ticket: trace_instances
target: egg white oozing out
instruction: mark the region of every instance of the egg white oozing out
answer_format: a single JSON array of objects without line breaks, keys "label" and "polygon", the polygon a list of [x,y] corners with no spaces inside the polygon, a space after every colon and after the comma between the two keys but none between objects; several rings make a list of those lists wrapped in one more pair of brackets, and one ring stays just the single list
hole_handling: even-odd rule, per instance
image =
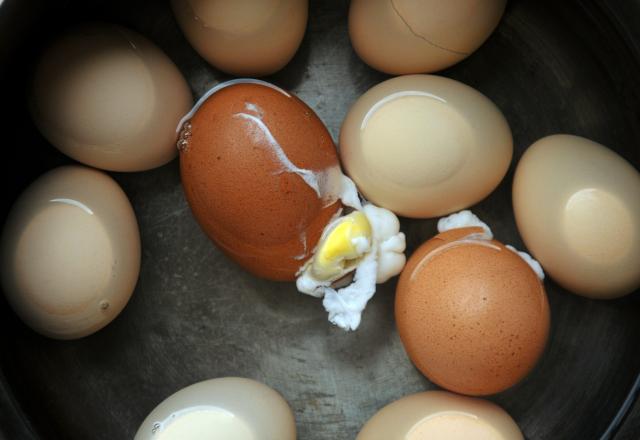
[{"label": "egg white oozing out", "polygon": [[[493,233],[487,224],[482,221],[474,214],[469,210],[464,210],[439,219],[437,227],[439,233],[454,229],[469,227],[481,227],[485,232],[480,236],[474,238],[485,240],[489,240],[493,239]],[[506,245],[505,247],[520,256],[531,268],[540,280],[544,280],[545,276],[543,269],[539,262],[530,255],[523,251],[519,251],[511,245]]]},{"label": "egg white oozing out", "polygon": [[[312,256],[299,270],[296,284],[299,291],[323,299],[323,304],[329,315],[329,321],[346,330],[354,330],[358,328],[364,308],[376,291],[376,284],[382,283],[401,272],[405,264],[405,236],[400,230],[399,220],[393,212],[368,203],[362,203],[355,183],[341,171],[338,165],[320,170],[301,168],[289,158],[277,139],[263,120],[264,112],[256,102],[246,101],[242,112],[233,113],[233,117],[244,121],[256,144],[268,149],[279,168],[275,174],[288,173],[297,175],[314,191],[325,208],[339,200],[352,212],[346,213],[340,209],[333,219],[325,228],[318,244],[313,251]],[[257,84],[271,88],[291,99],[291,94],[276,86],[260,80],[243,78],[220,83],[204,94],[189,113],[182,118],[176,130],[179,135],[177,149],[186,149],[191,135],[189,121],[206,100],[221,89],[243,83]],[[355,213],[368,232],[354,235],[345,230],[338,234],[334,232],[344,230],[345,222],[352,221]],[[353,273],[353,282],[342,288],[333,288],[334,282]],[[320,253],[326,244],[338,252],[320,262]],[[307,237],[303,232],[299,238],[305,252],[294,259],[304,259],[307,251]]]},{"label": "egg white oozing out", "polygon": [[[376,284],[381,283],[400,273],[405,264],[405,236],[400,230],[399,220],[392,212],[369,203],[361,203],[354,183],[347,177],[343,175],[340,199],[344,205],[354,209],[352,213],[344,215],[340,211],[335,219],[327,225],[311,258],[300,269],[296,283],[298,291],[323,299],[323,305],[328,313],[330,322],[345,330],[356,330],[360,324],[363,311],[376,290]],[[353,280],[348,286],[341,288],[332,287],[334,282],[353,272]],[[346,224],[352,222],[353,226]]]}]

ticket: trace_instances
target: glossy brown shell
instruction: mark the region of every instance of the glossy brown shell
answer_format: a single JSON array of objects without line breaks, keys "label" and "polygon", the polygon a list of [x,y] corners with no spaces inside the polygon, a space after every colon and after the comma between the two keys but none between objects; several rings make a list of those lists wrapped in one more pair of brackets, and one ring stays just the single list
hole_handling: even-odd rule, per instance
[{"label": "glossy brown shell", "polygon": [[288,159],[298,168],[319,171],[339,165],[335,146],[325,126],[310,108],[296,97],[273,87],[255,83],[241,83],[222,88],[210,96],[199,108],[190,121],[191,131],[187,146],[180,154],[181,176],[187,199],[197,220],[210,239],[230,257],[251,273],[271,280],[293,280],[299,268],[310,255],[326,225],[340,207],[339,201],[327,206],[300,175],[284,170],[266,136],[256,136],[256,127],[238,114],[251,115],[261,120]]},{"label": "glossy brown shell", "polygon": [[395,315],[400,336],[409,356],[419,370],[432,381],[449,390],[468,395],[489,395],[505,390],[524,378],[534,366],[544,350],[548,336],[550,320],[549,306],[543,284],[523,259],[494,239],[481,244],[463,239],[473,233],[483,232],[480,228],[461,228],[442,233],[423,244],[410,258],[400,278],[397,289]]}]

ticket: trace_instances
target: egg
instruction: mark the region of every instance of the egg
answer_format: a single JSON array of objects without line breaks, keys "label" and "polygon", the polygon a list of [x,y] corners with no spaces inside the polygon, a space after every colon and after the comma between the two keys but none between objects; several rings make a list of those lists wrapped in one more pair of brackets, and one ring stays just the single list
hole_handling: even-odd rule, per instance
[{"label": "egg", "polygon": [[355,440],[514,440],[523,440],[524,437],[514,420],[502,408],[486,400],[458,395],[443,391],[427,391],[406,396],[386,406],[376,413],[364,426]]},{"label": "egg", "polygon": [[84,164],[112,171],[142,171],[165,164],[176,156],[176,127],[180,119],[192,107],[192,97],[186,81],[171,60],[147,38],[123,27],[106,24],[93,24],[78,27],[56,40],[45,52],[37,64],[30,93],[30,109],[36,125],[45,138],[63,153]]},{"label": "egg", "polygon": [[334,143],[325,126],[310,108],[290,93],[264,81],[241,79],[219,84],[205,94],[183,119],[179,140],[181,175],[186,197],[196,218],[206,234],[228,256],[254,275],[273,280],[294,281],[300,292],[321,298],[332,323],[346,330],[355,330],[359,326],[364,308],[376,290],[376,284],[385,282],[400,272],[405,264],[405,238],[398,219],[392,212],[369,203],[362,203],[355,184],[341,172]]},{"label": "egg", "polygon": [[275,280],[294,280],[298,269],[311,254],[325,227],[341,207],[336,187],[340,182],[341,173],[336,150],[330,135],[321,121],[302,101],[285,91],[267,83],[255,81],[236,81],[223,84],[205,96],[187,118],[181,137],[180,169],[186,197],[196,218],[207,235],[231,258],[257,276]]},{"label": "egg", "polygon": [[447,229],[419,247],[410,258],[399,280],[396,293],[395,316],[400,337],[408,355],[417,368],[431,381],[451,391],[469,395],[487,395],[503,391],[520,381],[530,372],[544,351],[549,332],[550,316],[548,303],[543,283],[529,264],[519,253],[492,239],[481,226]]},{"label": "egg", "polygon": [[498,108],[485,96],[470,87],[451,79],[430,75],[410,75],[390,79],[375,86],[362,95],[350,108],[340,131],[340,156],[346,172],[355,182],[362,194],[373,203],[403,216],[418,218],[434,217],[460,210],[480,201],[495,189],[506,173],[512,157],[513,141],[508,123]]},{"label": "egg", "polygon": [[140,266],[140,237],[134,212],[126,195],[114,180],[100,171],[80,166],[65,166],[47,172],[31,184],[16,201],[7,218],[2,235],[2,285],[8,301],[19,317],[34,330],[48,337],[59,339],[75,339],[94,333],[108,324],[120,313],[127,303],[137,282]]},{"label": "egg", "polygon": [[295,419],[289,406],[282,396],[270,387],[254,380],[234,377],[225,377],[200,382],[189,386],[173,394],[157,406],[146,418],[135,435],[134,440],[175,440],[198,439],[235,440],[254,440],[261,439],[296,440]]},{"label": "egg", "polygon": [[363,61],[375,69],[394,75],[434,72],[456,64],[470,55],[484,43],[497,26],[505,10],[506,0],[420,0],[351,0],[349,14],[349,35],[354,49]]},{"label": "egg", "polygon": [[271,74],[283,68],[292,58],[300,46],[306,28],[308,12],[308,0],[172,0],[172,5],[177,21],[189,42],[200,55],[212,65],[221,70],[234,75],[243,76],[262,76]]},{"label": "egg", "polygon": [[527,247],[540,262],[553,279],[565,288],[578,294],[597,299],[617,298],[640,288],[640,173],[627,161],[611,150],[597,143],[581,137],[561,134],[542,138],[528,148],[518,164],[513,183],[513,206],[518,229]]}]

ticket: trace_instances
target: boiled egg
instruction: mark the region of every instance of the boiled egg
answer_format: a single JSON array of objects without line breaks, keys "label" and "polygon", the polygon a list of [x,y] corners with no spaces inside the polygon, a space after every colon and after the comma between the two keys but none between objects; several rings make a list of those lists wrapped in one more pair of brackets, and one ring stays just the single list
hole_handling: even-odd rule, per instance
[{"label": "boiled egg", "polygon": [[513,203],[517,226],[525,244],[553,279],[568,290],[591,298],[604,299],[614,298],[630,293],[640,287],[640,173],[626,160],[607,147],[582,137],[570,135],[552,135],[539,140],[529,147],[518,164],[513,183]]},{"label": "boiled egg", "polygon": [[177,20],[186,37],[197,52],[211,64],[221,70],[238,76],[262,76],[271,74],[283,68],[291,59],[299,48],[306,29],[308,10],[308,0],[172,0],[172,6]]},{"label": "boiled egg", "polygon": [[491,34],[498,24],[505,10],[506,0],[352,0],[350,4],[349,17],[349,35],[354,49],[363,61],[375,69],[394,75],[435,72],[460,62],[480,47]]},{"label": "boiled egg", "polygon": [[350,109],[340,131],[340,156],[345,170],[368,200],[399,215],[419,218],[440,216],[466,208],[480,201],[495,189],[506,173],[512,157],[513,144],[511,132],[506,120],[500,111],[488,98],[472,88],[454,80],[432,75],[410,75],[391,79],[374,86],[359,98]]},{"label": "boiled egg", "polygon": [[74,159],[87,165],[111,171],[140,171],[160,166],[175,158],[176,124],[192,105],[192,97],[186,81],[173,62],[156,46],[142,35],[120,26],[105,24],[91,24],[75,28],[58,39],[46,50],[37,64],[31,90],[30,105],[32,116],[40,132],[59,150]]},{"label": "boiled egg", "polygon": [[386,406],[376,413],[364,426],[355,440],[524,440],[523,435],[514,420],[500,407],[486,400],[458,395],[442,391],[427,391],[406,396]]},{"label": "boiled egg", "polygon": [[[375,291],[376,284],[398,274],[403,267],[405,242],[397,217],[390,211],[361,201],[354,183],[342,174],[335,146],[325,126],[311,109],[290,93],[264,81],[242,79],[220,84],[203,96],[192,111],[184,117],[179,142],[182,182],[193,213],[205,232],[228,256],[255,275],[272,280],[291,281],[296,279],[299,291],[318,297],[323,297],[331,322],[346,329],[358,328],[362,311]],[[333,283],[353,273],[353,283],[341,290]]]},{"label": "boiled egg", "polygon": [[549,305],[542,280],[544,276],[539,264],[528,255],[494,240],[490,229],[468,210],[441,220],[438,225],[440,233],[417,249],[408,261],[397,286],[395,305],[395,316],[401,340],[409,357],[420,371],[433,382],[451,391],[471,395],[487,395],[503,391],[520,381],[531,371],[544,351],[549,333],[550,318]]},{"label": "boiled egg", "polygon": [[134,440],[178,440],[205,439],[228,440],[296,440],[295,420],[289,405],[279,393],[266,385],[251,379],[232,377],[226,377],[203,381],[186,387],[170,396],[157,406],[147,417],[137,431]]},{"label": "boiled egg", "polygon": [[137,282],[140,266],[140,240],[138,226],[131,204],[120,186],[109,176],[97,170],[79,166],[68,166],[55,169],[41,176],[26,189],[13,206],[5,224],[2,236],[2,285],[9,303],[21,319],[38,333],[57,339],[75,339],[94,333],[112,321],[126,305]]}]

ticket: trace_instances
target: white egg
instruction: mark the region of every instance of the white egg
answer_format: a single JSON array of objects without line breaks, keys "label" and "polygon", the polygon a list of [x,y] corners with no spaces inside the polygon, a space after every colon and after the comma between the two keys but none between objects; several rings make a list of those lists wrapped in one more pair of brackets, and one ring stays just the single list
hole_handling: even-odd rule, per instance
[{"label": "white egg", "polygon": [[115,181],[101,171],[79,166],[68,166],[55,169],[41,176],[24,191],[14,205],[7,219],[2,236],[2,284],[9,303],[24,322],[39,333],[56,339],[73,339],[88,335],[102,328],[114,319],[126,305],[136,285],[140,267],[140,236],[134,212],[126,195]]},{"label": "white egg", "polygon": [[191,107],[192,97],[187,83],[173,62],[148,39],[130,30],[114,25],[84,25],[61,37],[48,48],[37,65],[30,98],[31,113],[39,130],[61,152],[87,165],[114,171],[140,171],[163,165],[176,157],[176,128],[181,118]]},{"label": "white egg", "polygon": [[175,440],[198,439],[234,440],[259,440],[263,439],[296,440],[295,419],[287,403],[280,394],[266,385],[250,379],[230,377],[207,380],[191,385],[171,395],[156,407],[146,418],[135,435],[134,440]]}]

